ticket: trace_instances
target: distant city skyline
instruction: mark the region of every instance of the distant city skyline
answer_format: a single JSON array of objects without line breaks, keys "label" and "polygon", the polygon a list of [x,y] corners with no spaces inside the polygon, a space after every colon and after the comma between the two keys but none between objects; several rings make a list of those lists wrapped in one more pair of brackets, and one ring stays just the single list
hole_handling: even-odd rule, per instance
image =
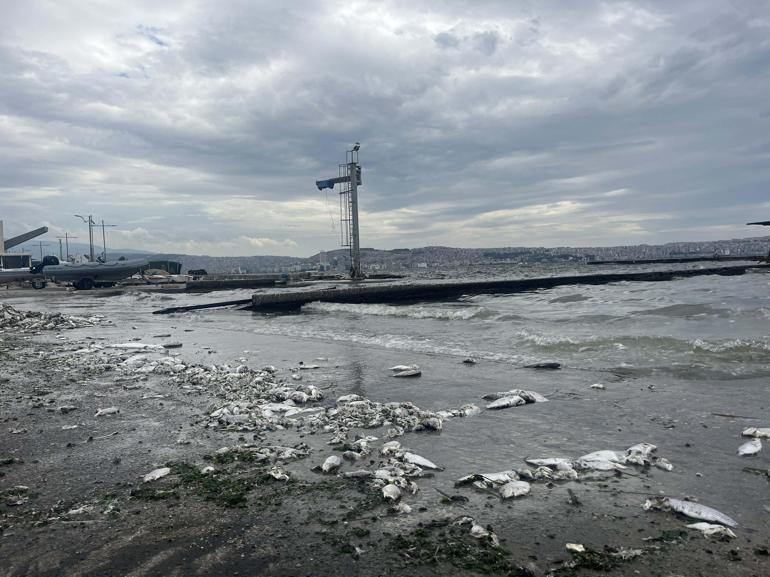
[{"label": "distant city skyline", "polygon": [[152,2],[82,1],[71,4],[32,0],[4,4],[0,30],[0,213],[7,237],[44,225],[51,229],[44,242],[67,233],[87,239],[88,230],[75,213],[118,225],[107,232],[108,244],[156,252],[240,256],[260,254],[301,257],[338,248],[337,191],[318,192],[314,180],[335,176],[348,148],[360,140],[363,183],[360,193],[361,246],[388,249],[436,245],[475,248],[523,246],[612,246],[757,237],[768,231],[745,223],[770,218],[770,4],[723,3],[643,1],[439,2],[397,0],[349,2]]}]

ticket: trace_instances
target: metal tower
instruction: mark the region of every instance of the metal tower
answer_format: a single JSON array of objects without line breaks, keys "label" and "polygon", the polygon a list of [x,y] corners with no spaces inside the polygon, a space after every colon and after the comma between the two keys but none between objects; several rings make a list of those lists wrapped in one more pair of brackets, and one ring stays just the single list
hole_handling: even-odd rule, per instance
[{"label": "metal tower", "polygon": [[346,152],[346,162],[339,165],[339,173],[337,178],[316,181],[316,185],[320,191],[326,188],[333,189],[335,184],[341,184],[341,189],[339,193],[340,205],[340,220],[341,224],[340,237],[341,246],[350,248],[351,268],[350,274],[352,279],[358,279],[362,278],[360,262],[360,249],[357,188],[362,185],[361,174],[361,168],[358,162],[358,152],[361,144],[357,142],[352,149]]}]

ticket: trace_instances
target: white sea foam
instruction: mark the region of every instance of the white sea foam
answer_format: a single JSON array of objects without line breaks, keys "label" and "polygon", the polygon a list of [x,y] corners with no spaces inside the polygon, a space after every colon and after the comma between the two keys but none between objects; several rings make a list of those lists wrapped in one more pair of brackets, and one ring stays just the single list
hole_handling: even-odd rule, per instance
[{"label": "white sea foam", "polygon": [[503,362],[519,365],[534,362],[537,358],[526,355],[499,353],[489,351],[471,350],[458,343],[448,342],[439,342],[426,338],[417,338],[404,335],[392,334],[384,334],[372,335],[349,331],[341,332],[315,327],[311,328],[294,325],[266,325],[252,330],[257,334],[278,334],[284,336],[342,342],[348,342],[379,347],[389,349],[415,352],[447,355],[466,358],[471,357],[478,359]]},{"label": "white sea foam", "polygon": [[332,313],[340,312],[374,316],[405,317],[419,319],[462,320],[469,320],[479,316],[483,316],[486,311],[483,307],[437,307],[412,305],[400,306],[377,304],[357,304],[322,302],[316,302],[303,306],[303,311],[310,311]]}]

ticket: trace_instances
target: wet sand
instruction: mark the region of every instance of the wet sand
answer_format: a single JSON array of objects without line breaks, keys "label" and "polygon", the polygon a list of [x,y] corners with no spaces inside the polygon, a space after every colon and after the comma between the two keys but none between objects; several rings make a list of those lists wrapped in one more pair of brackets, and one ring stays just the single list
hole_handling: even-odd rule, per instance
[{"label": "wet sand", "polygon": [[[5,499],[0,504],[0,555],[3,575],[391,575],[554,574],[671,575],[770,575],[770,498],[768,477],[743,471],[743,466],[770,469],[769,449],[750,459],[736,456],[746,426],[767,426],[768,381],[722,382],[653,381],[640,377],[567,367],[553,372],[525,370],[487,361],[469,367],[442,355],[408,354],[408,361],[419,363],[424,374],[418,379],[391,379],[387,367],[404,361],[404,353],[256,335],[246,345],[202,316],[150,321],[144,311],[111,306],[113,325],[29,334],[9,331],[0,334],[1,377],[0,486]],[[412,507],[411,514],[398,514],[364,483],[310,471],[334,452],[327,433],[287,430],[231,431],[211,425],[210,413],[224,403],[217,391],[182,389],[165,374],[131,374],[120,368],[66,366],[66,359],[94,341],[104,344],[130,341],[182,343],[182,348],[169,351],[185,364],[276,365],[276,379],[290,384],[299,360],[321,366],[302,372],[302,384],[315,384],[326,397],[316,405],[330,408],[339,395],[358,394],[378,402],[409,401],[429,411],[473,403],[483,406],[482,394],[519,386],[545,394],[551,401],[445,421],[441,432],[409,432],[396,440],[446,468],[431,478],[418,478],[419,492],[402,499]],[[578,482],[533,483],[531,495],[509,501],[469,488],[453,488],[453,481],[466,474],[523,467],[525,457],[578,456],[601,448],[620,451],[643,440],[657,445],[659,454],[674,463],[674,471],[633,468],[626,474],[590,473]],[[644,497],[662,493],[679,498],[691,496],[739,521],[734,541],[711,541],[684,527],[689,521],[667,512],[644,511]],[[289,483],[267,477],[271,464],[216,458],[217,449],[243,444],[309,446],[309,456],[278,462],[292,476]],[[467,515],[499,536],[500,548],[470,536],[468,528],[450,523]],[[360,463],[343,465],[341,471],[375,467],[385,460],[375,451]],[[142,483],[142,475],[170,463],[173,473],[154,483]],[[214,485],[195,473],[208,464],[222,472]],[[564,545],[579,542],[598,555],[573,557]],[[353,431],[379,437],[375,450],[386,438],[382,428]],[[643,553],[625,562],[612,554],[625,549]],[[98,408],[119,407],[118,415],[94,417]],[[436,489],[468,500],[448,503]],[[713,412],[759,418],[717,417]],[[599,381],[607,390],[588,388]],[[63,414],[61,406],[77,407]]]}]

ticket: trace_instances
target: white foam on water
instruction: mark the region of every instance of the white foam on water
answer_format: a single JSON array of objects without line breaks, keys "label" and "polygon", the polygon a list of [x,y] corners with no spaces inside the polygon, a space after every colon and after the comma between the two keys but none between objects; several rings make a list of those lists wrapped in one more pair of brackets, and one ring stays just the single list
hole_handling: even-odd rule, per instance
[{"label": "white foam on water", "polygon": [[402,317],[418,319],[461,320],[469,320],[483,315],[487,311],[482,307],[439,307],[415,305],[400,306],[379,304],[357,304],[322,302],[313,302],[302,307],[302,311],[311,312],[337,313],[339,312],[375,316]]}]

